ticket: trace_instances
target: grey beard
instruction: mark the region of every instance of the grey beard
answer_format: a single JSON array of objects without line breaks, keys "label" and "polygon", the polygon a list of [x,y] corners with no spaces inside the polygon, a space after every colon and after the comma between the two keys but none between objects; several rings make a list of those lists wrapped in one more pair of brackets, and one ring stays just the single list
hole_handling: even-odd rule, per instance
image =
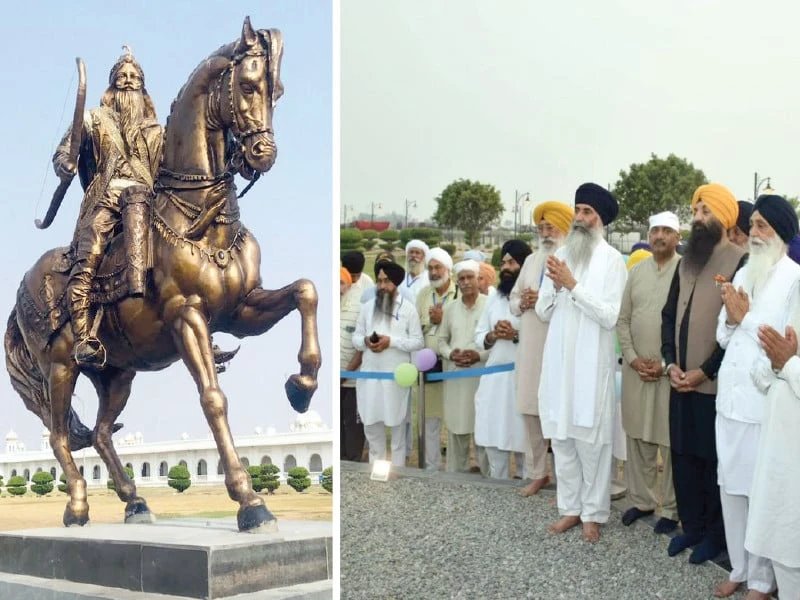
[{"label": "grey beard", "polygon": [[568,236],[565,244],[567,257],[574,270],[576,270],[588,264],[593,252],[599,241],[601,234],[599,229],[584,229],[573,226]]},{"label": "grey beard", "polygon": [[141,90],[114,90],[112,100],[112,107],[119,114],[120,132],[130,154],[135,152],[136,146],[135,141],[140,132],[141,127],[144,120],[145,108],[145,104],[144,95]]},{"label": "grey beard", "polygon": [[555,253],[561,245],[558,241],[550,239],[543,240],[540,244],[540,250],[544,255],[545,257],[554,255]]},{"label": "grey beard", "polygon": [[418,262],[409,260],[407,262],[407,268],[410,275],[417,276],[422,272],[423,264],[422,262]]},{"label": "grey beard", "polygon": [[375,307],[373,320],[373,324],[383,322],[389,322],[391,318],[394,303],[397,292],[388,292],[381,290],[376,290]]},{"label": "grey beard", "polygon": [[750,241],[749,246],[749,255],[746,264],[744,265],[746,288],[747,293],[752,297],[757,293],[761,292],[769,277],[769,271],[783,256],[786,252],[786,246],[778,236],[775,236],[767,243],[760,245],[756,242]]}]

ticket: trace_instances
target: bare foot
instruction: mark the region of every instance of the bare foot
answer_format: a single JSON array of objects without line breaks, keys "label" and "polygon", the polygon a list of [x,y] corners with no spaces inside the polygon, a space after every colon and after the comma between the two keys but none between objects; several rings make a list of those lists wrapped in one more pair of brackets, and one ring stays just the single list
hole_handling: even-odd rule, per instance
[{"label": "bare foot", "polygon": [[600,537],[600,531],[599,524],[594,522],[584,522],[583,525],[583,541],[590,543],[595,543],[599,541]]},{"label": "bare foot", "polygon": [[748,590],[748,593],[744,600],[770,600],[771,596],[770,594],[760,592],[756,590]]},{"label": "bare foot", "polygon": [[564,516],[548,528],[548,533],[553,534],[560,534],[580,524],[580,517],[576,515],[574,516]]},{"label": "bare foot", "polygon": [[534,480],[529,484],[523,488],[520,492],[523,497],[529,497],[537,494],[539,490],[548,484],[550,480],[548,475],[543,478]]},{"label": "bare foot", "polygon": [[714,587],[713,596],[717,598],[725,598],[733,595],[741,584],[741,582],[736,582],[728,580],[722,582]]}]

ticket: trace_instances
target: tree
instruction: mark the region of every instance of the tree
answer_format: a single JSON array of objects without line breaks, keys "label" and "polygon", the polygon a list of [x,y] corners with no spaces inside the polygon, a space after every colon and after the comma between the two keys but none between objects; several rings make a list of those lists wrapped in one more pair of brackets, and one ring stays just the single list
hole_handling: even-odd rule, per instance
[{"label": "tree", "polygon": [[57,487],[58,491],[65,493],[67,493],[67,488],[66,484],[67,480],[65,473],[62,472],[61,476],[59,477],[59,481],[61,482]]},{"label": "tree", "polygon": [[391,252],[394,248],[396,243],[400,238],[400,232],[395,229],[387,229],[379,234],[379,239],[383,240],[382,248],[387,251]]},{"label": "tree", "polygon": [[619,202],[620,208],[617,229],[621,231],[647,231],[648,220],[651,215],[668,210],[676,213],[681,220],[688,220],[690,213],[690,204],[694,191],[701,185],[707,183],[707,178],[703,172],[684,159],[671,154],[665,159],[658,158],[655,154],[651,154],[650,160],[645,163],[631,165],[628,172],[620,171],[618,181],[614,184],[613,192]]},{"label": "tree", "polygon": [[464,231],[470,246],[474,246],[478,235],[502,215],[504,208],[498,191],[491,185],[460,179],[447,186],[437,198],[438,208],[433,218],[441,226],[460,229]]},{"label": "tree", "polygon": [[247,468],[248,474],[250,475],[252,488],[257,493],[261,492],[266,486],[262,477],[262,467],[259,465],[252,465]]},{"label": "tree", "polygon": [[302,492],[312,484],[309,475],[309,471],[304,467],[295,467],[288,472],[287,484],[298,492]]},{"label": "tree", "polygon": [[363,237],[361,231],[352,228],[348,229],[344,229],[340,230],[340,250],[343,252],[360,249]]},{"label": "tree", "polygon": [[188,469],[182,465],[176,465],[171,468],[168,473],[168,485],[181,493],[190,487],[191,483],[191,478]]},{"label": "tree", "polygon": [[[131,467],[126,466],[124,469],[129,479],[134,480],[134,473]],[[107,481],[107,488],[110,490],[115,491],[115,484],[113,479],[109,478]]]},{"label": "tree", "polygon": [[14,496],[23,495],[27,492],[27,483],[22,476],[14,476],[9,479],[7,486],[7,491]]},{"label": "tree", "polygon": [[267,489],[269,494],[274,494],[274,491],[280,486],[280,482],[278,476],[280,472],[280,468],[274,464],[261,465],[261,477],[264,484],[264,489]]},{"label": "tree", "polygon": [[333,493],[333,471],[332,467],[327,467],[322,473],[323,478],[321,484],[324,489],[330,493]]},{"label": "tree", "polygon": [[50,473],[46,471],[41,471],[33,474],[31,489],[37,495],[42,496],[53,491],[54,487],[53,483],[54,479]]}]

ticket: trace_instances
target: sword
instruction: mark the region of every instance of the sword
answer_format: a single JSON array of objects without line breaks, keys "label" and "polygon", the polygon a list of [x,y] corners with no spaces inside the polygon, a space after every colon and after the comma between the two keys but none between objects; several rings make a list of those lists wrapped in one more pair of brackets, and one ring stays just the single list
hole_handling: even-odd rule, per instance
[{"label": "sword", "polygon": [[[78,70],[78,85],[76,103],[73,117],[69,151],[69,158],[72,163],[77,165],[84,114],[86,94],[86,79],[85,66],[81,58],[77,57],[76,62]],[[62,179],[54,193],[44,220],[35,219],[35,226],[40,229],[44,229],[50,226],[54,219],[69,186],[75,174]]]}]

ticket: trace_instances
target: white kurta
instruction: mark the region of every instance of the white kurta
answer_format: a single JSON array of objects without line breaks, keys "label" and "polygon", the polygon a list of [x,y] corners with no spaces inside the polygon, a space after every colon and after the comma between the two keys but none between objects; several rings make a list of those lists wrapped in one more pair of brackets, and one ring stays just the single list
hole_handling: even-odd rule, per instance
[{"label": "white kurta", "polygon": [[[526,441],[523,418],[516,410],[516,377],[514,371],[482,375],[475,396],[475,443],[480,446],[493,447],[506,451],[526,452]],[[519,319],[510,312],[509,299],[498,292],[488,299],[486,306],[479,320],[475,335],[475,342],[478,347],[483,348],[486,335],[493,330],[496,323],[501,320],[508,320],[515,329],[519,330]],[[486,363],[486,367],[516,362],[519,345],[510,340],[498,339],[490,350]]]},{"label": "white kurta", "polygon": [[[563,288],[557,292],[551,279],[545,277],[536,306],[536,312],[542,320],[550,323],[543,356],[541,380],[539,390],[539,405],[543,436],[552,439],[574,439],[594,444],[612,443],[615,419],[619,416],[616,399],[615,373],[616,369],[615,330],[627,277],[626,267],[621,254],[601,239],[587,267],[577,270],[566,260],[578,283],[571,292]],[[567,249],[561,248],[555,254],[564,261]]]},{"label": "white kurta", "polygon": [[[391,315],[375,314],[375,302],[362,304],[353,338],[353,344],[356,349],[363,351],[361,371],[393,372],[398,365],[405,362],[411,362],[411,352],[423,349],[424,341],[417,310],[413,303],[398,294]],[[391,428],[404,422],[411,397],[411,388],[400,387],[394,380],[358,379],[356,386],[358,411],[364,425],[371,425],[381,421]],[[371,335],[373,331],[390,337],[390,346],[382,352],[376,353],[366,347],[364,338]]]},{"label": "white kurta", "polygon": [[421,274],[415,277],[408,273],[406,273],[405,280],[397,287],[403,294],[413,298],[415,302],[417,297],[422,290],[430,285],[428,270],[423,270]]}]

